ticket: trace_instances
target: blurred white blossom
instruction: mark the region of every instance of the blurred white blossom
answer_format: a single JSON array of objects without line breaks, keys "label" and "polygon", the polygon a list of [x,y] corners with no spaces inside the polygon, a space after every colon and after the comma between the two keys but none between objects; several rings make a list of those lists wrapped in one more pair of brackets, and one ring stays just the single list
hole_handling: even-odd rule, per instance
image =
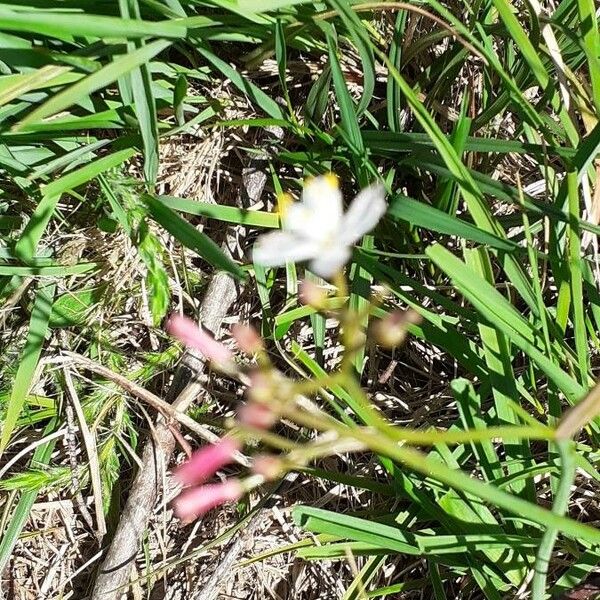
[{"label": "blurred white blossom", "polygon": [[308,180],[305,184],[300,202],[293,202],[282,210],[282,220],[283,230],[260,236],[253,250],[253,261],[264,266],[279,266],[288,262],[309,261],[309,267],[317,275],[328,278],[334,275],[351,257],[351,247],[366,233],[373,229],[386,211],[385,192],[383,186],[379,184],[372,185],[362,190],[353,200],[345,214],[343,210],[342,196],[336,175],[328,174]]}]

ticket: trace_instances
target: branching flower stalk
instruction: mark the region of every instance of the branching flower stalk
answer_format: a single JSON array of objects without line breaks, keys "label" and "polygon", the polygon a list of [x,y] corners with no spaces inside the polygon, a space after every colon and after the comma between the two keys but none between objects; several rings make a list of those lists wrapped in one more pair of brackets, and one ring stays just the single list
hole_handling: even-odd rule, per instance
[{"label": "branching flower stalk", "polygon": [[[176,512],[186,523],[222,503],[236,500],[268,480],[283,476],[286,472],[305,467],[316,459],[335,454],[368,450],[388,457],[426,474],[439,469],[440,480],[452,483],[443,470],[423,454],[404,446],[417,445],[454,444],[517,436],[529,439],[554,439],[554,429],[533,421],[523,426],[504,426],[466,431],[415,430],[394,425],[371,403],[356,377],[351,358],[367,344],[367,333],[361,328],[365,316],[382,303],[382,296],[373,296],[366,308],[359,312],[350,308],[348,284],[341,266],[350,255],[347,241],[356,239],[360,220],[356,215],[368,215],[368,199],[375,204],[375,213],[381,213],[381,187],[372,187],[358,195],[346,217],[342,217],[341,198],[335,178],[328,176],[311,180],[306,186],[302,203],[287,207],[286,231],[267,235],[259,241],[254,258],[271,267],[288,259],[305,259],[324,276],[331,278],[335,288],[336,308],[332,308],[324,291],[308,281],[301,283],[302,299],[316,310],[338,320],[344,353],[338,370],[320,377],[296,381],[279,372],[270,361],[265,344],[256,331],[247,326],[236,326],[232,333],[241,352],[254,357],[254,367],[240,366],[234,359],[233,353],[188,319],[174,315],[169,321],[167,329],[187,345],[202,351],[217,369],[247,384],[246,403],[239,408],[236,418],[229,423],[230,433],[217,444],[202,448],[174,476],[186,488],[175,502]],[[217,470],[232,462],[234,454],[246,441],[257,440],[278,451],[280,455],[260,455],[255,460],[248,477],[228,480],[217,484],[208,483]],[[401,344],[405,339],[409,325],[418,321],[418,315],[412,311],[393,311],[374,324],[368,333],[377,343],[389,347]],[[321,390],[339,385],[351,398],[350,406],[359,421],[342,422],[318,406],[312,399]],[[311,442],[294,442],[271,430],[279,419],[293,422],[306,430],[319,432]],[[330,210],[333,223],[321,228],[316,219],[319,203],[334,203]],[[498,505],[511,506],[514,497],[498,490],[482,495],[493,497]],[[334,239],[345,218],[353,226],[352,235]],[[485,484],[458,472],[456,476],[480,491]],[[289,251],[275,253],[276,242],[284,240]],[[305,251],[300,257],[293,249],[294,241],[300,242]],[[364,233],[375,224],[371,217],[361,225]],[[302,223],[315,226],[315,230],[302,229]]]}]

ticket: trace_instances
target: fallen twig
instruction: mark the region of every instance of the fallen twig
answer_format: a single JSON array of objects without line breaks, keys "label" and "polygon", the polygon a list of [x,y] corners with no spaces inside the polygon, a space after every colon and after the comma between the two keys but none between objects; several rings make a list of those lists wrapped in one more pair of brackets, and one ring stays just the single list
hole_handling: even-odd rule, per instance
[{"label": "fallen twig", "polygon": [[[86,369],[100,375],[118,385],[129,394],[138,398],[152,407],[168,420],[173,420],[177,421],[207,441],[213,443],[219,440],[219,437],[207,428],[187,415],[179,408],[181,404],[175,403],[171,404],[125,377],[94,361],[74,352],[64,351],[63,354]],[[238,453],[234,458],[241,464],[245,466],[249,464],[247,459]]]}]

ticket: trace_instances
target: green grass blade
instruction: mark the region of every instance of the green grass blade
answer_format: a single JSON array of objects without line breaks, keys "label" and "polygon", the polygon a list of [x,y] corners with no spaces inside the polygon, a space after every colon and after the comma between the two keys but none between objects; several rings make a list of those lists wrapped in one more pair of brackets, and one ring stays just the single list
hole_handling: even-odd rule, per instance
[{"label": "green grass blade", "polygon": [[366,43],[362,35],[365,25],[358,17],[356,13],[351,9],[349,4],[342,0],[330,0],[330,3],[337,11],[349,32],[352,40],[356,47],[361,58],[362,66],[363,84],[362,82],[363,92],[356,108],[356,115],[362,115],[371,103],[375,87],[375,64],[373,52],[370,44]]},{"label": "green grass blade", "polygon": [[233,83],[241,92],[246,94],[249,98],[267,114],[272,118],[276,119],[285,120],[285,116],[281,108],[273,99],[254,84],[244,77],[236,70],[205,47],[198,45],[196,50]]},{"label": "green grass blade", "polygon": [[5,31],[17,31],[71,40],[74,35],[102,38],[119,38],[132,39],[146,37],[183,38],[187,31],[186,27],[176,21],[150,22],[95,15],[91,18],[80,12],[66,13],[43,11],[22,12],[13,11],[4,5],[0,9],[0,30]]},{"label": "green grass blade", "polygon": [[574,404],[585,395],[586,389],[559,367],[537,347],[543,347],[543,342],[524,320],[504,297],[484,280],[476,275],[463,263],[446,249],[437,244],[428,248],[426,252],[439,268],[446,272],[460,291],[477,309],[488,321],[507,335],[509,339],[533,360],[565,395],[570,403]]},{"label": "green grass blade", "polygon": [[515,242],[497,236],[462,220],[448,214],[434,207],[405,196],[396,196],[390,204],[387,214],[389,218],[403,220],[416,226],[447,235],[456,236],[501,250],[510,252],[519,248]]},{"label": "green grass blade", "polygon": [[38,89],[43,86],[52,85],[57,85],[56,79],[62,75],[70,71],[70,67],[55,65],[47,65],[33,72],[15,76],[17,78],[6,87],[2,86],[0,93],[0,107],[30,91]]},{"label": "green grass blade", "polygon": [[156,198],[146,194],[143,198],[153,219],[163,227],[183,245],[192,250],[216,268],[226,271],[238,279],[245,279],[245,273],[239,266],[226,256],[216,244],[205,234],[199,231]]},{"label": "green grass blade", "polygon": [[183,199],[171,196],[157,196],[158,199],[166,206],[174,210],[185,213],[215,219],[220,221],[255,227],[280,228],[279,217],[276,213],[262,211],[249,210],[231,206],[226,206],[200,201]]},{"label": "green grass blade", "polygon": [[596,109],[597,113],[600,113],[600,36],[598,28],[597,8],[593,0],[579,0],[577,2],[580,18],[580,25],[583,36],[584,47],[587,58],[592,89],[592,99]]},{"label": "green grass blade", "polygon": [[493,0],[493,3],[505,25],[508,32],[511,36],[519,50],[523,55],[536,79],[542,88],[546,88],[550,79],[549,75],[538,53],[531,42],[530,37],[521,25],[513,12],[512,6],[508,0]]},{"label": "green grass blade", "polygon": [[134,148],[125,148],[103,157],[65,175],[46,185],[42,189],[44,194],[52,196],[61,194],[67,192],[87,183],[101,173],[120,165],[135,155],[136,151]]},{"label": "green grass blade", "polygon": [[37,291],[35,301],[32,309],[27,337],[21,356],[18,369],[12,387],[11,395],[7,406],[5,419],[0,437],[0,457],[10,440],[17,421],[20,415],[32,382],[42,350],[48,327],[48,323],[52,309],[53,300],[56,286],[53,282],[39,287]]},{"label": "green grass blade", "polygon": [[16,132],[24,127],[53,115],[78,102],[92,93],[113,83],[120,77],[145,63],[173,43],[167,40],[157,40],[134,51],[118,58],[94,73],[70,87],[53,96],[43,104],[30,113],[13,128]]},{"label": "green grass blade", "polygon": [[[402,129],[400,110],[401,112],[401,90],[394,78],[388,77],[386,82],[387,118],[389,128],[393,132],[398,132]],[[401,70],[402,54],[402,37],[407,23],[408,11],[404,10],[399,10],[397,14],[392,38],[389,50],[389,60],[399,72]]]},{"label": "green grass blade", "polygon": [[[38,491],[27,491],[22,494],[15,510],[12,514],[7,528],[2,533],[0,540],[0,573],[4,571],[11,559],[13,550],[24,527],[29,517],[30,512],[38,496]],[[36,448],[33,455],[32,462],[32,466],[37,467],[48,464],[52,455],[57,439],[53,439],[48,442]],[[43,435],[49,435],[57,428],[57,419],[55,418],[48,424],[44,430]]]},{"label": "green grass blade", "polygon": [[578,223],[580,210],[579,205],[579,187],[577,181],[577,172],[569,171],[567,176],[569,218],[568,241],[568,255],[567,260],[569,268],[571,291],[571,305],[573,309],[573,325],[575,340],[575,344],[578,360],[580,381],[584,386],[591,382],[589,371],[588,348],[587,332],[585,323],[581,255],[581,241]]},{"label": "green grass blade", "polygon": [[[499,237],[506,237],[503,230],[491,215],[486,205],[481,191],[467,169],[463,164],[452,145],[420,101],[415,93],[405,80],[383,54],[390,74],[397,82],[418,121],[430,137],[440,155],[459,186],[468,208],[477,226],[482,229]],[[506,273],[522,296],[533,310],[537,310],[534,293],[526,276],[516,259],[510,255],[501,255]]]},{"label": "green grass blade", "polygon": [[86,274],[97,270],[101,267],[98,263],[90,262],[85,262],[72,265],[59,265],[61,264],[39,266],[29,265],[27,266],[0,264],[0,276],[13,276],[26,277],[30,276],[47,277],[63,277]]}]

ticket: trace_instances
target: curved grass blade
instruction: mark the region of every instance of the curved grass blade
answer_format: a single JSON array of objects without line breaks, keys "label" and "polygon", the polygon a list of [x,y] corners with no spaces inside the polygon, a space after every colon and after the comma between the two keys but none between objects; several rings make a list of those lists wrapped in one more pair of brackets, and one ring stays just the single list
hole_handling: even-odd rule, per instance
[{"label": "curved grass blade", "polygon": [[146,193],[143,198],[153,219],[178,240],[184,246],[194,251],[201,257],[216,268],[226,271],[236,278],[243,280],[246,276],[243,270],[223,253],[219,247],[205,234],[199,231],[156,198]]}]

